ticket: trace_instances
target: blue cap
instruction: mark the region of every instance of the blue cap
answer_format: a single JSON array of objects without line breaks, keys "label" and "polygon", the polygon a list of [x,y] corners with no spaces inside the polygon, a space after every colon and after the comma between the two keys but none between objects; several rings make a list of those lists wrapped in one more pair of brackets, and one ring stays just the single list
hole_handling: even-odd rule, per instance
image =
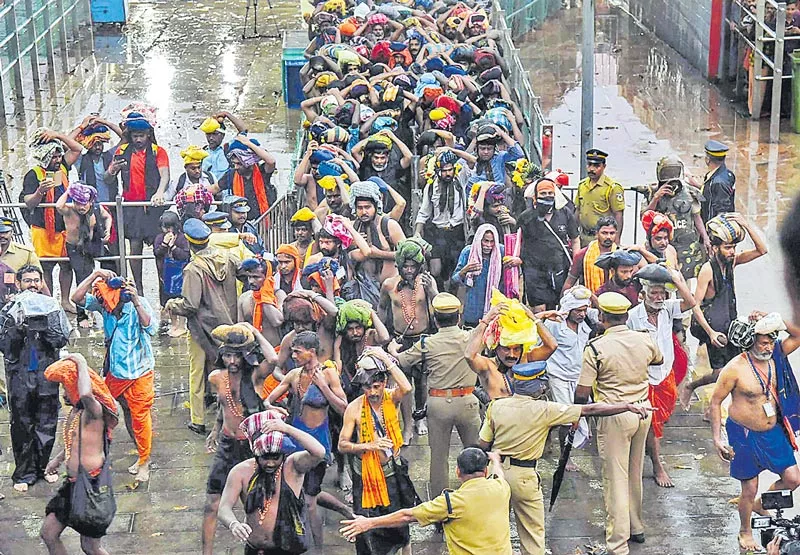
[{"label": "blue cap", "polygon": [[547,361],[535,361],[533,362],[523,363],[517,364],[512,367],[513,376],[517,379],[526,380],[530,380],[540,378],[542,378],[546,375]]},{"label": "blue cap", "polygon": [[243,197],[237,196],[229,196],[225,198],[226,205],[227,204],[233,212],[242,213],[247,213],[251,210],[247,199]]},{"label": "blue cap", "polygon": [[209,237],[211,234],[211,229],[201,220],[194,218],[190,218],[184,223],[183,228],[184,234],[189,242],[195,244],[203,244],[207,242]]},{"label": "blue cap", "polygon": [[14,218],[10,217],[2,215],[4,216],[0,216],[0,233],[4,233],[9,232],[14,230],[14,224],[18,221]]},{"label": "blue cap", "polygon": [[214,211],[203,215],[202,220],[204,223],[210,226],[219,227],[223,229],[228,229],[232,226],[228,218],[228,214],[218,211]]},{"label": "blue cap", "polygon": [[587,161],[591,161],[603,163],[606,163],[606,160],[609,154],[597,148],[593,148],[586,151],[586,157]]},{"label": "blue cap", "polygon": [[719,158],[723,158],[726,156],[729,149],[726,145],[718,141],[714,140],[710,140],[705,143],[704,147],[705,151],[709,156]]}]

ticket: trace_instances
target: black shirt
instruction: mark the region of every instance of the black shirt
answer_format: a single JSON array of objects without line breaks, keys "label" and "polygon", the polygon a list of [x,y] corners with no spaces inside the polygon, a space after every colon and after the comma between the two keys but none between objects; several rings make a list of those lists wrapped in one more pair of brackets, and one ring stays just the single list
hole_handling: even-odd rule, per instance
[{"label": "black shirt", "polygon": [[521,253],[523,261],[533,267],[550,270],[559,270],[570,267],[571,259],[565,254],[564,249],[569,247],[571,240],[578,236],[578,226],[576,217],[569,209],[554,210],[549,225],[559,238],[557,240],[544,221],[538,219],[535,209],[527,209],[519,216],[518,223],[523,232],[523,240]]},{"label": "black shirt", "polygon": [[[24,175],[22,190],[19,197],[19,202],[24,202],[24,197],[31,194],[35,193],[39,186],[40,182],[35,170],[31,169]],[[45,228],[45,208],[38,207],[31,210],[22,207],[21,211],[25,220],[29,225],[41,228]],[[63,218],[55,208],[51,208],[55,213],[55,231],[60,232],[65,230],[65,226]],[[65,191],[63,184],[59,184],[53,189],[54,193],[52,202],[56,202]],[[46,196],[42,198],[41,202],[46,202]]]},{"label": "black shirt", "polygon": [[[244,193],[242,196],[247,199],[250,210],[248,214],[248,220],[252,220],[256,219],[261,215],[261,211],[253,185],[252,175],[249,177],[244,177]],[[271,207],[277,199],[277,192],[274,186],[271,182],[272,173],[267,173],[262,162],[252,167],[255,172],[260,170],[268,201]],[[219,179],[219,186],[221,191],[228,191],[233,194],[233,179],[235,171],[231,168]]]}]

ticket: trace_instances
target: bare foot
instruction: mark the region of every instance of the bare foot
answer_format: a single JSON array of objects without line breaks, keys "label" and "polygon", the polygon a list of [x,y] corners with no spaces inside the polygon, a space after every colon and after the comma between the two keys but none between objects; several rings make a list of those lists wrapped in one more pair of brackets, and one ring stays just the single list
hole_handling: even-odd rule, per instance
[{"label": "bare foot", "polygon": [[139,464],[138,459],[134,464],[129,467],[128,468],[128,473],[132,475],[137,475],[137,474],[139,470]]},{"label": "bare foot", "polygon": [[756,542],[752,535],[752,532],[740,532],[738,536],[739,542],[740,550],[746,551],[750,551],[763,552],[763,548]]},{"label": "bare foot", "polygon": [[93,326],[93,322],[91,318],[92,317],[86,317],[88,318],[79,321],[78,323],[79,327],[83,328],[84,329],[88,329],[92,327]]},{"label": "bare foot", "polygon": [[409,425],[404,428],[403,433],[403,445],[406,446],[410,445],[413,438],[413,431],[414,425]]},{"label": "bare foot", "polygon": [[138,466],[138,471],[135,478],[135,482],[143,483],[149,481],[150,473],[150,462],[146,460],[146,462]]},{"label": "bare foot", "polygon": [[67,300],[68,301],[62,301],[61,305],[63,310],[68,313],[71,314],[77,314],[77,310],[74,304],[73,304]]},{"label": "bare foot", "polygon": [[415,422],[415,429],[418,436],[424,436],[428,434],[428,430],[427,423],[425,418]]},{"label": "bare foot", "polygon": [[691,407],[691,398],[693,393],[688,384],[688,380],[684,380],[679,387],[679,401],[684,410],[688,412]]},{"label": "bare foot", "polygon": [[339,487],[343,492],[347,492],[352,490],[352,480],[348,471],[344,470],[339,476]]},{"label": "bare foot", "polygon": [[170,328],[167,332],[167,336],[175,338],[180,337],[187,334],[188,330],[184,327],[185,328]]},{"label": "bare foot", "polygon": [[29,487],[30,486],[26,483],[16,483],[12,486],[14,490],[20,493],[24,493],[28,491]]},{"label": "bare foot", "polygon": [[44,478],[47,483],[54,483],[58,481],[59,477],[57,473],[44,473]]},{"label": "bare foot", "polygon": [[654,480],[659,487],[666,488],[670,488],[674,487],[674,483],[672,482],[671,478],[663,467],[662,465],[658,468],[654,469]]},{"label": "bare foot", "polygon": [[570,459],[571,460],[568,460],[566,465],[565,467],[565,471],[570,472],[577,472],[580,470],[578,466]]}]

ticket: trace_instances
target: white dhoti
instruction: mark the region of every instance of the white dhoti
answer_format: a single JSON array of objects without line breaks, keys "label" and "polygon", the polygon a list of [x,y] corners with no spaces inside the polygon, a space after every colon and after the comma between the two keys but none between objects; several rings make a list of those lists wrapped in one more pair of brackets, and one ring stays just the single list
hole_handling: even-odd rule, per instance
[{"label": "white dhoti", "polygon": [[[549,384],[551,397],[554,402],[565,404],[574,404],[574,398],[577,385],[577,380],[566,380],[553,376],[549,376]],[[581,418],[573,441],[573,447],[580,448],[584,446],[592,436],[587,422],[585,418]]]}]

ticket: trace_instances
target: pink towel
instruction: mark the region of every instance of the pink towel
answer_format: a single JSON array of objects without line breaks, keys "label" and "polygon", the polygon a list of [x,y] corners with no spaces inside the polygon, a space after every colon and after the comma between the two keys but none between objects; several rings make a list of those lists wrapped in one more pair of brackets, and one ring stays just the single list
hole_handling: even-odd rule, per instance
[{"label": "pink towel", "polygon": [[[504,281],[505,293],[508,298],[516,298],[522,300],[519,289],[520,271],[520,267],[515,267],[506,269]],[[519,257],[521,246],[521,228],[515,234],[504,234],[504,251],[507,256]]]},{"label": "pink towel", "polygon": [[482,270],[483,259],[481,240],[488,231],[494,235],[495,243],[495,247],[490,258],[488,270],[486,291],[484,308],[487,313],[491,307],[491,289],[499,286],[502,272],[502,258],[500,252],[499,237],[495,226],[488,224],[482,224],[476,231],[471,245],[467,264],[478,263],[482,269],[477,272],[471,272],[466,275],[464,280],[465,286],[472,287],[474,282],[474,277],[480,274]]}]

